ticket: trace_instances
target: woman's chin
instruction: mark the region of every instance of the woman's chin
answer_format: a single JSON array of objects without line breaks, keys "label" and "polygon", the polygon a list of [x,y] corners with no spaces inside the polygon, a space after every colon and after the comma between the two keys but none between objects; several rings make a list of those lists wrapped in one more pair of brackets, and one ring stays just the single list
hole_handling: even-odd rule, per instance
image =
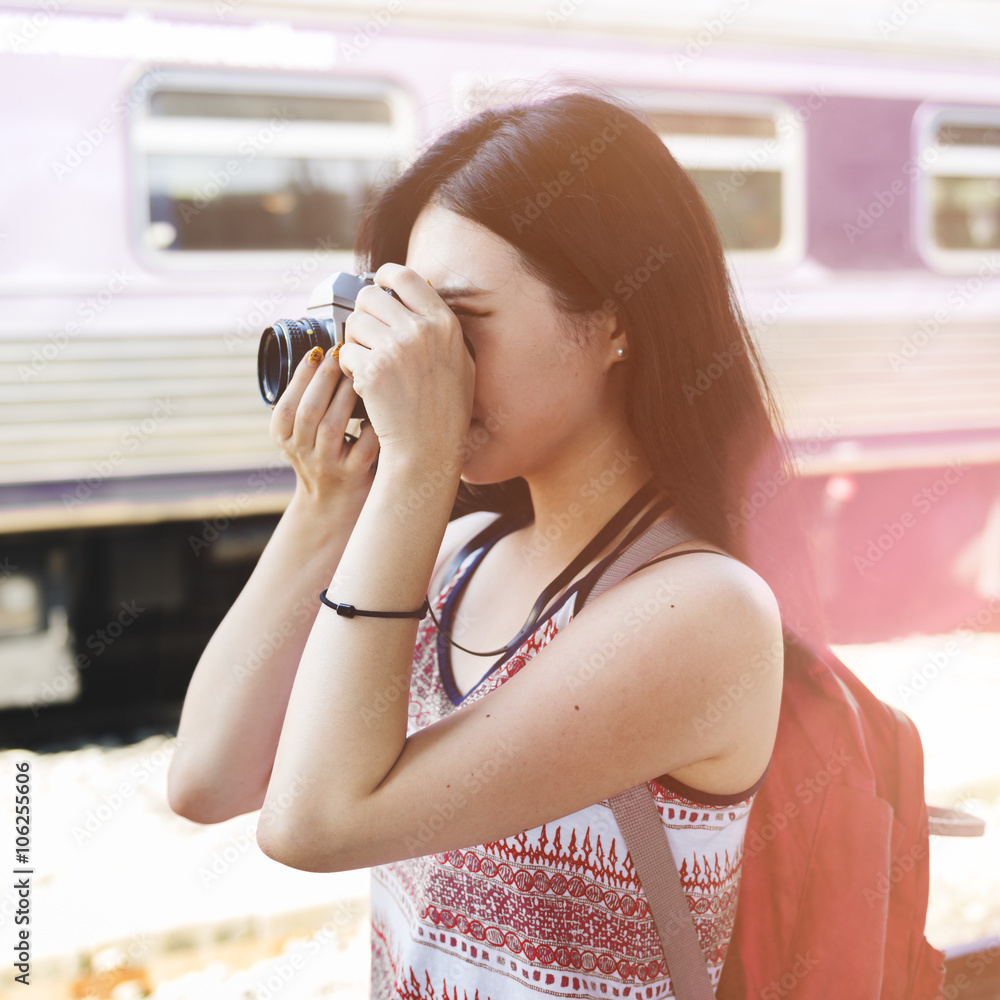
[{"label": "woman's chin", "polygon": [[489,478],[484,478],[469,471],[467,467],[463,469],[460,477],[460,481],[468,485],[474,486],[487,485],[496,480]]},{"label": "woman's chin", "polygon": [[471,453],[465,460],[460,477],[461,481],[469,485],[479,486],[492,484],[500,481],[497,477],[494,470],[489,469],[476,453]]}]

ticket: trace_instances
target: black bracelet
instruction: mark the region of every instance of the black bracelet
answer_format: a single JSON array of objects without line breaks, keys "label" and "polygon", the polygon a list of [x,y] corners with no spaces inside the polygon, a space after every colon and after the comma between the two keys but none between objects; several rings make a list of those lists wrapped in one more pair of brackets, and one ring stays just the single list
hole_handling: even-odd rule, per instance
[{"label": "black bracelet", "polygon": [[362,616],[392,618],[414,618],[423,619],[426,615],[430,608],[427,597],[419,610],[411,612],[382,612],[361,610],[350,604],[333,602],[326,598],[327,589],[323,589],[319,596],[322,603],[336,610],[339,615],[350,618],[357,616]]}]

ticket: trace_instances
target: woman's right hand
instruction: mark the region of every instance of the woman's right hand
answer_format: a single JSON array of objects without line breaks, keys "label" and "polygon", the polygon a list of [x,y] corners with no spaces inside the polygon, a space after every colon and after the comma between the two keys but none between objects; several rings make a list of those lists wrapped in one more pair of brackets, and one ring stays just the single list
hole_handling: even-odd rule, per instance
[{"label": "woman's right hand", "polygon": [[309,363],[321,354],[322,348],[315,348],[299,362],[286,389],[274,407],[270,425],[271,438],[288,458],[297,475],[296,493],[303,493],[311,503],[321,507],[347,502],[362,506],[375,479],[371,468],[379,452],[378,438],[369,421],[363,421],[360,437],[352,443],[345,440],[346,427],[358,397],[349,378],[345,376],[332,349],[316,365]]}]

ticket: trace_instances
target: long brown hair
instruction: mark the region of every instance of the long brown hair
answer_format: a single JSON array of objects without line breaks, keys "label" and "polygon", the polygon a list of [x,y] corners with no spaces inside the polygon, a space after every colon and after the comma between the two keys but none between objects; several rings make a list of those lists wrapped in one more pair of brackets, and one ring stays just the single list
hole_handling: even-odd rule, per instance
[{"label": "long brown hair", "polygon": [[[406,259],[409,234],[419,212],[431,199],[501,236],[517,250],[525,267],[549,286],[559,307],[572,319],[613,309],[628,335],[627,420],[652,468],[654,481],[698,536],[720,546],[758,570],[777,596],[785,626],[786,650],[807,632],[810,644],[822,643],[824,635],[800,508],[800,489],[775,399],[733,289],[715,222],[692,180],[638,113],[605,96],[575,91],[544,100],[485,110],[441,136],[400,176],[377,193],[362,218],[357,246],[360,265],[369,270]],[[530,493],[523,478],[490,485],[459,484],[453,517],[475,509],[531,511]]]}]

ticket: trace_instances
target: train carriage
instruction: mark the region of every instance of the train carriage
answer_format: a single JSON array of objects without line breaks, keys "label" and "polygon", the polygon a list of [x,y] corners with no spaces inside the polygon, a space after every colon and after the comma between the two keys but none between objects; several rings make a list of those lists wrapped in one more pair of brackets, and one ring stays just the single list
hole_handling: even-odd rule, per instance
[{"label": "train carriage", "polygon": [[[456,6],[438,2],[263,4],[221,0],[197,5],[45,4],[0,10],[0,87],[6,109],[4,209],[0,223],[1,527],[4,537],[0,645],[5,707],[46,711],[82,700],[112,712],[117,703],[178,706],[198,653],[247,576],[290,494],[294,478],[268,436],[269,413],[254,385],[259,332],[277,317],[303,315],[311,287],[330,271],[350,270],[357,215],[369,192],[443,127],[481,102],[581,81],[624,97],[643,109],[713,209],[748,320],[768,362],[808,485],[810,526],[833,641],[866,641],[967,626],[995,630],[1000,594],[1000,80],[993,62],[1000,21],[971,2],[941,10],[909,1],[882,12],[860,4],[688,5],[684,14],[598,0]],[[762,481],[747,492],[740,516],[753,517],[777,485]],[[724,355],[686,391],[708,392],[726,368]],[[644,275],[622,275],[623,294]]]}]

